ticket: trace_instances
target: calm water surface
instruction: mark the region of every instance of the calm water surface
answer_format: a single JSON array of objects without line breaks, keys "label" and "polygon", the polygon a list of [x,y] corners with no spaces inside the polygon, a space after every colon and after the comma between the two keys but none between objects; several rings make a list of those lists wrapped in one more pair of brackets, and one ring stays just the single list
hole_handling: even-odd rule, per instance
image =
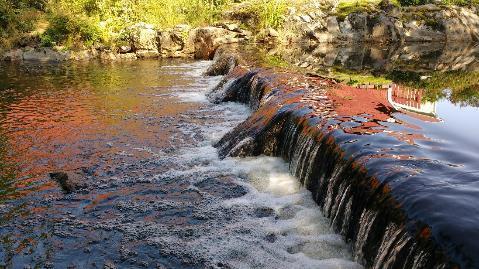
[{"label": "calm water surface", "polygon": [[[124,268],[329,268],[362,268],[351,260],[350,247],[333,231],[309,195],[288,172],[288,166],[280,159],[267,157],[219,160],[211,144],[249,115],[250,111],[240,104],[212,105],[206,100],[205,93],[221,79],[201,76],[209,62],[169,61],[137,61],[123,64],[41,64],[1,65],[0,73],[0,264],[9,268],[102,268],[106,266]],[[86,188],[66,195],[47,174],[55,171],[66,171],[86,184]]]}]

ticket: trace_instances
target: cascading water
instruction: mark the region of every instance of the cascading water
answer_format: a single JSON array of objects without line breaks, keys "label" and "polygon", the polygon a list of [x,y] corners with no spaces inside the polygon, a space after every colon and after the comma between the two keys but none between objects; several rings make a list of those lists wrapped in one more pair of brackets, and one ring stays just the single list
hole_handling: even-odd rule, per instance
[{"label": "cascading water", "polygon": [[[17,84],[18,101],[8,99],[1,107],[7,116],[0,122],[10,135],[22,142],[26,136],[42,142],[25,152],[23,147],[16,151],[19,158],[28,159],[30,167],[37,168],[48,162],[56,169],[77,170],[63,164],[80,165],[86,188],[67,195],[40,170],[34,179],[29,170],[16,182],[31,181],[18,188],[18,195],[0,205],[1,226],[0,265],[9,268],[28,266],[74,268],[116,267],[121,268],[286,268],[358,269],[363,267],[352,260],[351,246],[334,232],[307,190],[301,187],[297,179],[289,174],[288,164],[276,157],[219,158],[214,144],[230,130],[245,120],[252,112],[246,105],[231,102],[212,105],[205,96],[221,78],[202,76],[211,62],[173,62],[141,61],[127,64],[110,65],[52,66],[52,74],[33,74],[26,79],[25,92]],[[10,66],[9,78],[25,77],[24,73]],[[69,111],[77,111],[76,117],[70,116]],[[54,121],[47,121],[52,114],[56,116]],[[24,67],[30,70],[50,70]],[[56,103],[48,102],[55,96]]]},{"label": "cascading water", "polygon": [[[404,120],[400,114],[396,115],[379,90],[368,94],[343,85],[336,85],[333,81],[267,69],[250,71],[238,66],[214,92],[217,103],[221,99],[246,103],[255,111],[249,118],[223,137],[216,145],[221,157],[234,156],[255,156],[263,154],[281,157],[289,163],[289,169],[312,194],[314,199],[339,233],[352,242],[355,258],[369,268],[477,268],[479,248],[472,238],[477,238],[479,231],[473,223],[478,213],[472,201],[469,205],[444,193],[448,189],[466,201],[472,197],[460,186],[454,187],[452,178],[449,186],[441,183],[456,173],[471,176],[465,182],[474,182],[474,169],[458,172],[453,160],[442,154],[439,159],[429,158],[428,154],[438,156],[435,148],[411,144],[411,139],[429,141],[425,135],[419,134],[416,127]],[[354,98],[365,96],[362,104],[355,103]],[[344,94],[356,94],[351,97]],[[444,190],[438,190],[440,184]],[[469,211],[473,215],[463,214]]]}]

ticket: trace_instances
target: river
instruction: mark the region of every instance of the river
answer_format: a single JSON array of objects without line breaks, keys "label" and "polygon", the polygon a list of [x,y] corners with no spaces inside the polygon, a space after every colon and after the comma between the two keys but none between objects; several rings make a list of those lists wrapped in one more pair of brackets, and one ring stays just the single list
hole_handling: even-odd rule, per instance
[{"label": "river", "polygon": [[[0,176],[0,265],[9,268],[316,268],[362,268],[352,260],[351,248],[330,226],[311,196],[288,171],[288,165],[279,158],[270,157],[228,158],[220,160],[212,144],[251,114],[249,108],[238,103],[212,104],[204,96],[221,78],[202,76],[210,61],[164,60],[108,64],[92,63],[50,64],[31,63],[2,65],[0,72]],[[49,173],[58,171],[73,174],[86,186],[74,193],[64,193],[55,181],[50,179]]]}]

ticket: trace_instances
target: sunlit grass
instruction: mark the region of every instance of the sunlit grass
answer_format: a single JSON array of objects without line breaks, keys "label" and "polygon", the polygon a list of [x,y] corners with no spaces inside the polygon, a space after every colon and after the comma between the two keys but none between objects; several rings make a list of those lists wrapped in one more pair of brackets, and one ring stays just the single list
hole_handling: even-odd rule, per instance
[{"label": "sunlit grass", "polygon": [[336,15],[337,15],[339,19],[343,19],[348,15],[352,13],[361,12],[370,12],[376,10],[380,2],[380,0],[341,0],[338,5],[336,11]]}]

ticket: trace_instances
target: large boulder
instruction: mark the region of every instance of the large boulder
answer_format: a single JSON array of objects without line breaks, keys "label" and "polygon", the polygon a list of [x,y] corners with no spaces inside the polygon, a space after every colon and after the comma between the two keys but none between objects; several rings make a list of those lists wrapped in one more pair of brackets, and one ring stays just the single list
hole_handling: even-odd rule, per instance
[{"label": "large boulder", "polygon": [[218,27],[204,27],[196,29],[194,41],[195,53],[195,58],[202,59],[212,59],[217,48],[222,44],[237,43],[243,39],[237,32],[230,31],[226,29]]},{"label": "large boulder", "polygon": [[69,52],[56,51],[56,50],[49,48],[28,48],[23,51],[22,59],[26,61],[30,61],[51,62],[58,62],[66,60],[69,56]]},{"label": "large boulder", "polygon": [[426,25],[418,21],[412,21],[403,24],[404,35],[403,37],[404,41],[409,42],[431,42],[446,41],[446,35],[438,29],[434,29],[433,27]]},{"label": "large boulder", "polygon": [[126,30],[130,43],[131,48],[137,55],[140,58],[159,57],[158,46],[158,34],[153,25],[142,23],[138,23],[134,25],[127,28]]},{"label": "large boulder", "polygon": [[162,57],[188,57],[193,56],[195,51],[194,42],[194,31],[187,25],[177,25],[175,28],[166,30],[158,33],[159,37],[159,41],[160,53]]},{"label": "large boulder", "polygon": [[458,8],[456,9],[452,8],[449,10],[443,10],[437,14],[437,20],[442,23],[446,37],[448,41],[479,41],[479,16],[470,10],[463,8]]},{"label": "large boulder", "polygon": [[325,27],[323,28],[316,28],[313,34],[317,41],[321,43],[330,43],[336,41],[337,41],[341,34],[337,17],[333,16],[332,16],[325,18]]},{"label": "large boulder", "polygon": [[8,51],[3,54],[2,56],[2,60],[7,61],[19,61],[23,60],[23,50],[21,49],[15,49]]},{"label": "large boulder", "polygon": [[348,41],[364,40],[368,35],[368,17],[366,13],[350,13],[344,21],[340,23],[340,29],[342,34],[342,38]]},{"label": "large boulder", "polygon": [[224,47],[219,47],[216,52],[213,59],[213,63],[209,67],[205,73],[205,75],[210,76],[226,75],[232,71],[239,63],[240,59],[236,52]]},{"label": "large boulder", "polygon": [[371,27],[370,32],[370,38],[374,41],[378,41],[386,43],[387,42],[396,42],[400,40],[400,34],[399,34],[394,20],[390,17],[383,13],[378,14],[370,17],[368,23]]}]

